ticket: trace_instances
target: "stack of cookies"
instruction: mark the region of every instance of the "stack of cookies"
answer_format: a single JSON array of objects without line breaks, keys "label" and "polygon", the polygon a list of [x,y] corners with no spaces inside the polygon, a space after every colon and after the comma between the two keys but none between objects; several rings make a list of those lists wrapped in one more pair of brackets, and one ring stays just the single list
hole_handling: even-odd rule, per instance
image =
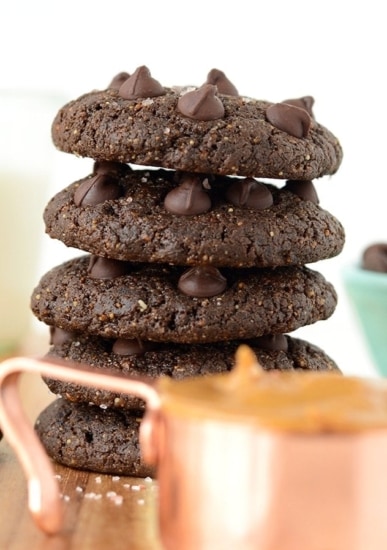
[{"label": "stack of cookies", "polygon": [[[305,265],[340,254],[344,243],[344,231],[338,219],[320,207],[313,179],[336,173],[343,156],[339,141],[313,118],[311,96],[275,104],[241,96],[222,71],[212,69],[202,87],[165,88],[142,66],[131,75],[120,72],[105,91],[93,91],[62,107],[52,125],[53,142],[62,151],[92,159],[91,174],[67,187],[52,198],[43,214],[48,235],[86,253],[57,267],[44,275],[32,295],[32,309],[37,318],[50,326],[51,334],[50,356],[83,363],[124,376],[137,375],[183,377],[226,371],[232,367],[236,348],[242,341],[252,347],[264,369],[339,370],[332,360],[317,346],[287,334],[299,328],[331,317],[338,300],[333,286],[318,272]],[[145,404],[137,398],[45,378],[46,385],[59,397],[39,416],[35,427],[51,457],[64,465],[105,473],[144,476],[155,473],[140,461],[138,430]]]}]

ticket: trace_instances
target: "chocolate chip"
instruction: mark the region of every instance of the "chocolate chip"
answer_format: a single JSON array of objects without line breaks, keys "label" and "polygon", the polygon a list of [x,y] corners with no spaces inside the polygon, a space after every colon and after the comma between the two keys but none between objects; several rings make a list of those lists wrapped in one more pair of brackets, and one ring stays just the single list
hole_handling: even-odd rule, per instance
[{"label": "chocolate chip", "polygon": [[[180,184],[182,182],[182,178],[189,174],[192,176],[198,175],[194,173],[185,172],[180,170],[175,170],[177,171],[170,171],[166,172],[166,177],[168,177],[168,175],[172,174],[172,176],[170,180],[177,184]],[[206,174],[202,180],[202,185],[204,189],[206,189],[210,190],[211,188],[211,183],[216,179],[219,177],[212,174]]]},{"label": "chocolate chip", "polygon": [[309,115],[313,118],[314,118],[312,108],[314,104],[314,98],[311,96],[305,96],[300,98],[290,99],[281,102],[301,108],[307,111]]},{"label": "chocolate chip", "polygon": [[49,344],[52,345],[61,345],[74,340],[74,333],[63,329],[58,327],[51,326],[49,330],[50,330],[50,339]]},{"label": "chocolate chip", "polygon": [[88,273],[90,277],[100,279],[111,279],[119,276],[124,275],[129,272],[129,266],[127,262],[111,259],[91,255],[88,268]]},{"label": "chocolate chip", "polygon": [[216,86],[218,90],[218,93],[226,95],[235,96],[239,96],[238,90],[236,88],[226,76],[224,72],[214,68],[208,74],[206,83],[211,84]]},{"label": "chocolate chip", "polygon": [[113,78],[108,87],[110,89],[115,89],[119,90],[119,89],[124,82],[130,77],[130,74],[126,72],[120,72]]},{"label": "chocolate chip", "polygon": [[178,287],[180,291],[189,296],[196,297],[210,297],[215,296],[223,292],[227,286],[227,281],[216,267],[209,266],[197,266],[185,271],[181,276],[178,283]]},{"label": "chocolate chip", "polygon": [[74,201],[77,206],[93,206],[101,203],[107,200],[113,200],[119,198],[123,193],[123,189],[119,186],[117,178],[102,174],[98,174],[86,179],[78,186],[74,194]]},{"label": "chocolate chip", "polygon": [[376,243],[367,247],[363,253],[361,265],[363,269],[377,272],[386,273],[387,271],[387,243]]},{"label": "chocolate chip", "polygon": [[311,123],[311,118],[305,109],[284,103],[278,103],[270,106],[266,109],[266,119],[275,127],[297,138],[304,138],[308,135]]},{"label": "chocolate chip", "polygon": [[127,164],[113,161],[95,161],[93,169],[93,173],[104,174],[114,176],[118,178],[123,176],[132,170]]},{"label": "chocolate chip", "polygon": [[125,99],[147,98],[165,95],[166,91],[165,90],[158,81],[152,78],[149,69],[145,66],[139,66],[136,70],[119,88],[119,96]]},{"label": "chocolate chip", "polygon": [[197,175],[187,173],[180,176],[180,185],[169,192],[164,199],[164,205],[167,210],[175,214],[188,216],[195,215],[208,211],[211,207],[211,200],[207,192],[204,190],[201,177]]},{"label": "chocolate chip", "polygon": [[130,339],[118,338],[114,343],[112,348],[112,352],[118,355],[143,355],[147,349],[143,341],[137,338],[135,339]]},{"label": "chocolate chip", "polygon": [[239,179],[230,184],[226,191],[226,199],[231,203],[236,206],[255,209],[256,210],[262,210],[270,207],[273,203],[273,198],[272,194],[269,190],[263,183],[259,182],[252,178],[247,178],[243,179]]},{"label": "chocolate chip", "polygon": [[298,196],[304,200],[313,202],[315,204],[319,204],[319,199],[315,187],[311,181],[288,180],[285,185],[284,189],[289,191]]},{"label": "chocolate chip", "polygon": [[263,349],[269,350],[280,351],[288,351],[288,341],[285,335],[281,334],[274,334],[272,335],[265,335],[261,337],[254,339],[254,344]]},{"label": "chocolate chip", "polygon": [[224,114],[224,107],[221,101],[217,95],[217,87],[210,84],[205,84],[196,90],[188,92],[181,96],[178,101],[178,109],[183,115],[196,120],[208,121],[223,118]]}]

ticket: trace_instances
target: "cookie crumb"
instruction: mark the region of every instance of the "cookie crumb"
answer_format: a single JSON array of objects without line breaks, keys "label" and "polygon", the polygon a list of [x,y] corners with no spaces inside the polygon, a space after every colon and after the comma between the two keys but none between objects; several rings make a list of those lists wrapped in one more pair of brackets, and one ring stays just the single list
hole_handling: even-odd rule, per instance
[{"label": "cookie crumb", "polygon": [[147,305],[143,300],[139,299],[138,301],[138,305],[139,305],[141,311],[145,311],[146,310],[148,306]]}]

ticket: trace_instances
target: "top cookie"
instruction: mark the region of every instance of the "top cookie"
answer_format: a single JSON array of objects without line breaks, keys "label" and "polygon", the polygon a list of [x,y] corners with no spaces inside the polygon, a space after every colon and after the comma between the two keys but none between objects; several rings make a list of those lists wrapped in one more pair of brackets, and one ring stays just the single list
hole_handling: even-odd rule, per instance
[{"label": "top cookie", "polygon": [[311,110],[312,98],[302,98],[277,104],[239,96],[232,84],[224,85],[224,79],[216,79],[212,70],[205,84],[198,88],[165,88],[151,77],[147,67],[140,67],[130,77],[126,73],[113,81],[107,90],[89,92],[63,106],[55,117],[52,127],[52,137],[57,149],[83,157],[194,172],[280,179],[310,180],[337,172],[342,159],[342,149],[336,137],[329,131],[314,120]]}]

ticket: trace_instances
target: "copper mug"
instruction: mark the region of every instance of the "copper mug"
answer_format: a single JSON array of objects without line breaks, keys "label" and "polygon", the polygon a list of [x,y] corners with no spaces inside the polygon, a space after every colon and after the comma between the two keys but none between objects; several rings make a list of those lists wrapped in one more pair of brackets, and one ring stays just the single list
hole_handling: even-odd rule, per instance
[{"label": "copper mug", "polygon": [[126,378],[98,372],[86,366],[44,359],[14,358],[3,362],[0,369],[0,422],[4,435],[17,454],[28,480],[30,510],[38,526],[48,533],[57,533],[61,527],[61,499],[50,461],[30,424],[24,416],[17,388],[17,379],[21,372],[37,372],[45,376],[108,390],[135,394],[146,401],[146,412],[140,427],[140,443],[144,461],[156,467],[159,490],[159,520],[162,543],[167,550],[382,550],[387,547],[387,387],[385,383],[330,374],[263,373],[249,347],[241,346],[237,351],[235,368],[229,373],[179,381],[168,379]]}]

